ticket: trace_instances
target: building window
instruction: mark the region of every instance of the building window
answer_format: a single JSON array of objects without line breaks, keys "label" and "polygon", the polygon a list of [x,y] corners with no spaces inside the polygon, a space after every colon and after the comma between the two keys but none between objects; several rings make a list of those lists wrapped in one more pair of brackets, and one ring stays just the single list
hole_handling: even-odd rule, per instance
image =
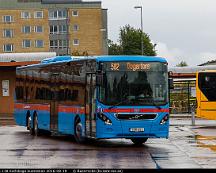
[{"label": "building window", "polygon": [[8,16],[3,16],[3,21],[6,22],[13,22],[13,16],[6,15]]},{"label": "building window", "polygon": [[58,48],[58,40],[50,40],[50,48]]},{"label": "building window", "polygon": [[67,17],[67,11],[65,10],[58,10],[54,11],[50,11],[49,14],[49,19],[66,19]]},{"label": "building window", "polygon": [[43,18],[43,11],[35,11],[34,14],[34,18],[39,18],[37,19]]},{"label": "building window", "polygon": [[50,28],[50,34],[56,34],[58,31],[58,26],[55,25],[51,25]]},{"label": "building window", "polygon": [[73,41],[73,45],[79,45],[79,39],[74,39]]},{"label": "building window", "polygon": [[24,33],[30,33],[31,31],[31,26],[23,26],[22,31]]},{"label": "building window", "polygon": [[3,45],[3,51],[6,52],[13,52],[13,44],[7,44]]},{"label": "building window", "polygon": [[59,33],[66,33],[67,31],[67,26],[65,25],[59,25]]},{"label": "building window", "polygon": [[57,11],[49,11],[49,19],[56,19],[58,16]]},{"label": "building window", "polygon": [[58,11],[58,18],[66,18],[67,14],[66,16],[66,11],[64,10],[60,11]]},{"label": "building window", "polygon": [[67,25],[51,25],[50,28],[50,34],[62,34],[67,32]]},{"label": "building window", "polygon": [[60,48],[60,49],[63,48],[67,48],[68,46],[68,40],[51,40],[50,43],[50,48],[57,48],[55,49]]},{"label": "building window", "polygon": [[44,41],[42,40],[35,40],[35,47],[40,48],[44,47]]},{"label": "building window", "polygon": [[13,30],[11,29],[4,29],[3,33],[3,37],[10,38],[14,37],[13,36]]},{"label": "building window", "polygon": [[35,26],[34,28],[34,32],[41,33],[43,32],[43,26]]},{"label": "building window", "polygon": [[79,26],[76,24],[74,25],[73,26],[73,31],[78,31],[79,30]]},{"label": "building window", "polygon": [[72,16],[78,16],[78,11],[77,10],[73,10],[72,12]]},{"label": "building window", "polygon": [[67,40],[59,40],[59,48],[67,48],[67,44],[68,46],[67,41]]},{"label": "building window", "polygon": [[26,19],[32,18],[31,17],[30,12],[26,11],[22,12],[21,13],[21,18]]},{"label": "building window", "polygon": [[23,40],[23,48],[30,48],[31,46],[31,40]]}]

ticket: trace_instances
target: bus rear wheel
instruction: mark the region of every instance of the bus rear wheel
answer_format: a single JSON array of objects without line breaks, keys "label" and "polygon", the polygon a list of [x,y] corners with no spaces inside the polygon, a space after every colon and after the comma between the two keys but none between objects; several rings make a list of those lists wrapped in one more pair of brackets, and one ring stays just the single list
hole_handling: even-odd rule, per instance
[{"label": "bus rear wheel", "polygon": [[34,128],[31,127],[31,120],[32,122],[31,117],[29,114],[26,119],[27,120],[26,124],[27,126],[27,130],[29,130],[30,134],[32,135],[36,134],[34,132]]},{"label": "bus rear wheel", "polygon": [[36,114],[34,117],[34,124],[33,128],[34,130],[34,134],[35,136],[39,136],[40,134],[40,129],[38,127],[38,119]]},{"label": "bus rear wheel", "polygon": [[29,114],[26,119],[26,124],[27,130],[30,130],[31,126],[31,118]]},{"label": "bus rear wheel", "polygon": [[148,138],[131,138],[131,141],[136,145],[141,145],[146,142]]},{"label": "bus rear wheel", "polygon": [[81,122],[80,118],[76,118],[75,120],[74,127],[74,136],[77,143],[82,143],[86,140],[85,139],[82,135],[83,128]]}]

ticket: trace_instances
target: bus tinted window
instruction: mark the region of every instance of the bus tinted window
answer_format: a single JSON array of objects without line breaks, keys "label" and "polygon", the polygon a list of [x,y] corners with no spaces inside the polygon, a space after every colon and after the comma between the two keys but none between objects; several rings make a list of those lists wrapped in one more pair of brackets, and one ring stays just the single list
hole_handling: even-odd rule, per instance
[{"label": "bus tinted window", "polygon": [[216,77],[215,73],[200,73],[199,76],[199,84],[198,84],[200,89],[209,101],[216,101]]},{"label": "bus tinted window", "polygon": [[100,101],[105,104],[110,105],[114,104],[127,105],[162,105],[167,104],[168,100],[167,85],[167,65],[163,63],[141,62],[119,62],[111,63],[107,62],[109,63],[104,63],[104,71],[105,71],[103,79],[104,86],[100,88]]},{"label": "bus tinted window", "polygon": [[24,90],[23,86],[18,86],[15,88],[16,94],[16,99],[18,100],[22,100],[24,95],[23,90]]}]

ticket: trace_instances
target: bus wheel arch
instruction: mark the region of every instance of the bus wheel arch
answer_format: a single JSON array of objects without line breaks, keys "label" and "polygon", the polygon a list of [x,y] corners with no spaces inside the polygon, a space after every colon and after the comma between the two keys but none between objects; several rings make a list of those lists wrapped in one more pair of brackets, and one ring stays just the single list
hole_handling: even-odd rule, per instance
[{"label": "bus wheel arch", "polygon": [[79,143],[83,143],[85,140],[85,138],[86,137],[82,136],[83,128],[81,121],[81,117],[80,119],[79,115],[76,115],[75,119],[74,120],[74,136],[75,140]]}]

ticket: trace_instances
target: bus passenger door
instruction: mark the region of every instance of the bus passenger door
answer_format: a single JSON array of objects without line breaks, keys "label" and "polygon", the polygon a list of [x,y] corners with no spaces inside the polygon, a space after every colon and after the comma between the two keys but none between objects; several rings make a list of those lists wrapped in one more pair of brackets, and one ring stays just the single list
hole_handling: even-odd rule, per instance
[{"label": "bus passenger door", "polygon": [[86,112],[86,135],[89,137],[96,137],[96,120],[95,113],[96,105],[95,107],[96,101],[96,74],[91,73],[86,75],[86,110],[85,108]]},{"label": "bus passenger door", "polygon": [[50,130],[53,131],[57,131],[58,129],[58,91],[57,76],[52,76],[51,79],[52,82],[51,87],[51,95],[50,110]]},{"label": "bus passenger door", "polygon": [[50,130],[53,131],[57,131],[58,129],[58,105],[56,101],[51,101],[50,108]]}]

